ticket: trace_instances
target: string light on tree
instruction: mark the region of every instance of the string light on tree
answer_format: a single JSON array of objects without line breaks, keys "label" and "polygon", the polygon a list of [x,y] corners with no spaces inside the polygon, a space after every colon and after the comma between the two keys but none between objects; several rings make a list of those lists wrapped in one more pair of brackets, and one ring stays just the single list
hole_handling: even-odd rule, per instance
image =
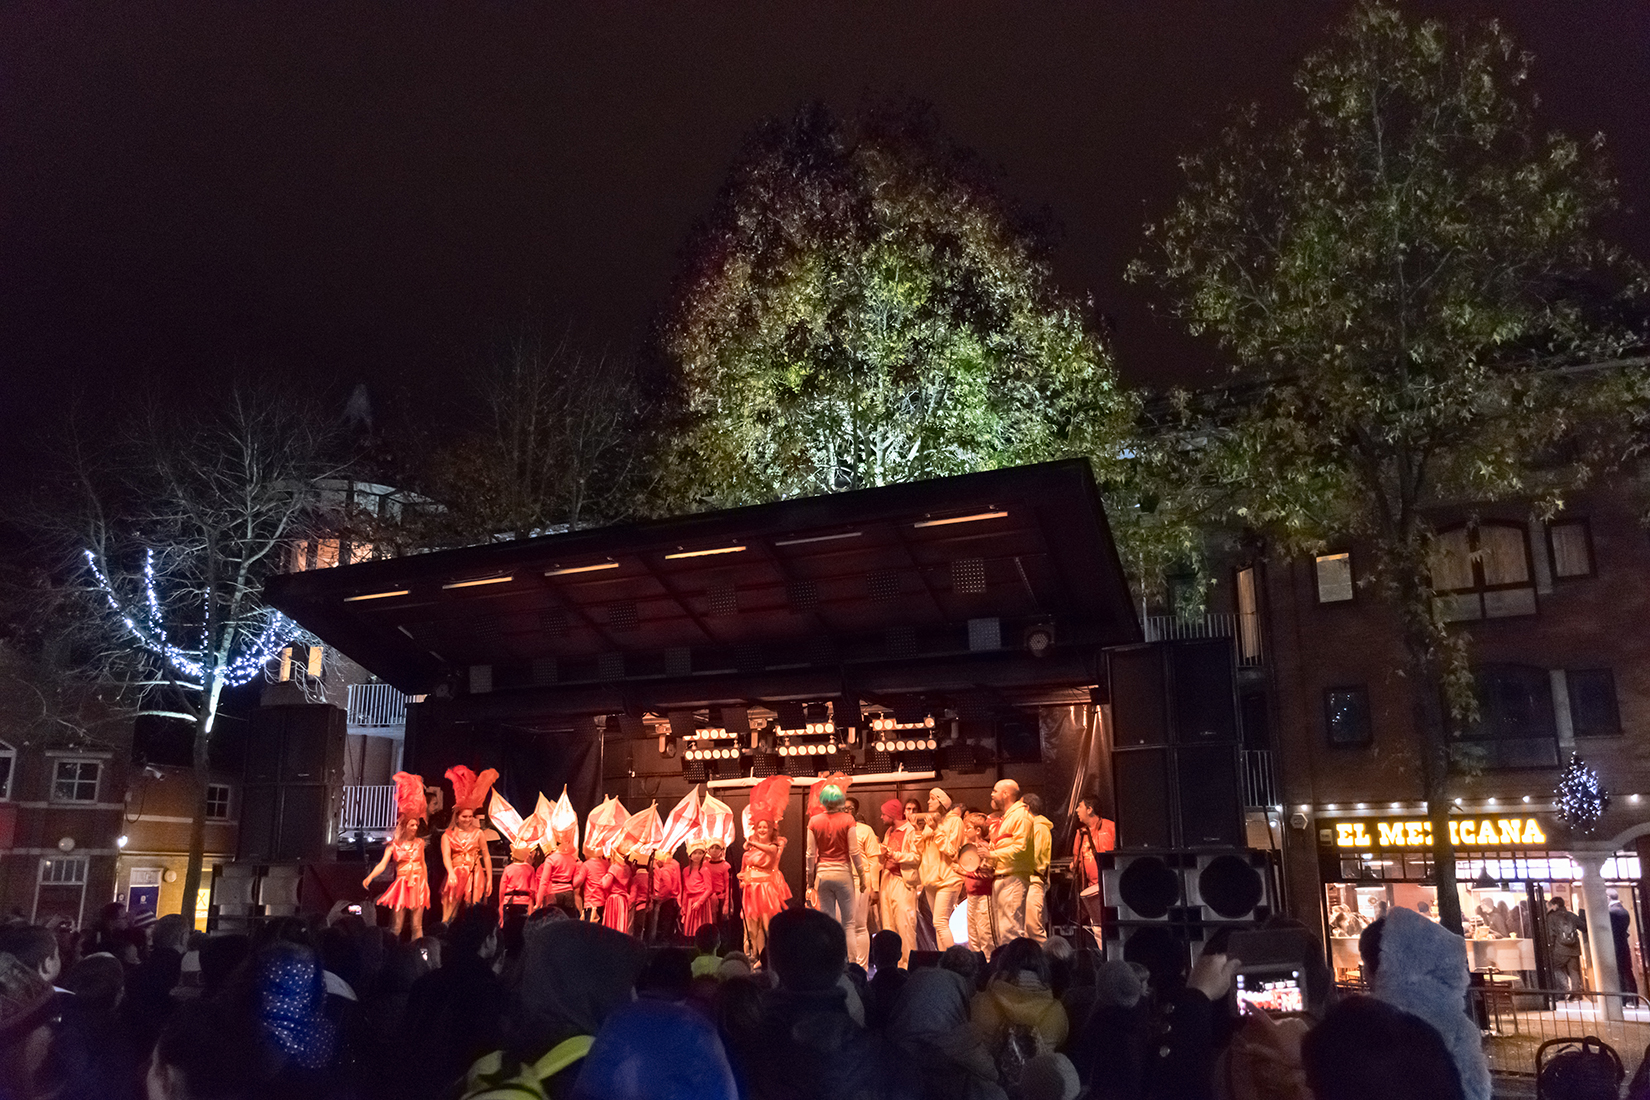
[{"label": "string light on tree", "polygon": [[1562,773],[1554,795],[1556,816],[1576,833],[1585,836],[1593,833],[1609,806],[1610,796],[1604,789],[1597,772],[1583,762],[1578,754],[1572,754],[1570,761]]}]

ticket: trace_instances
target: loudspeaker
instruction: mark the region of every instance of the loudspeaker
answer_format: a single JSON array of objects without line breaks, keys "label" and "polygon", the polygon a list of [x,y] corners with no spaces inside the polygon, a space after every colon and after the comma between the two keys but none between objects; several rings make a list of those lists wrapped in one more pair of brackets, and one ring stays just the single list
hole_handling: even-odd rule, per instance
[{"label": "loudspeaker", "polygon": [[342,709],[325,703],[258,707],[251,718],[238,837],[238,859],[271,862],[323,859],[334,840],[345,760],[346,716]]},{"label": "loudspeaker", "polygon": [[1239,850],[1231,851],[1114,852],[1101,854],[1100,865],[1107,905],[1103,913],[1102,934],[1108,957],[1141,963],[1151,969],[1154,980],[1183,973],[1198,946],[1220,929],[1248,929],[1266,920],[1276,908],[1277,890],[1275,869],[1266,852]]},{"label": "loudspeaker", "polygon": [[1170,643],[1166,648],[1172,671],[1171,696],[1174,736],[1178,745],[1237,741],[1238,735],[1232,641],[1223,638]]},{"label": "loudspeaker", "polygon": [[1172,822],[1173,809],[1171,795],[1170,748],[1160,747],[1113,752],[1114,802],[1119,845],[1128,848],[1172,848],[1175,844]]},{"label": "loudspeaker", "polygon": [[1275,878],[1269,857],[1264,852],[1254,851],[1196,853],[1185,870],[1184,887],[1187,907],[1200,908],[1203,921],[1265,921],[1276,908]]},{"label": "loudspeaker", "polygon": [[1161,647],[1155,644],[1108,650],[1108,657],[1113,743],[1115,748],[1162,745],[1168,742],[1167,687]]},{"label": "loudspeaker", "polygon": [[1242,846],[1246,839],[1239,772],[1240,758],[1236,745],[1181,746],[1173,750],[1174,775],[1178,816],[1178,845],[1182,847]]}]

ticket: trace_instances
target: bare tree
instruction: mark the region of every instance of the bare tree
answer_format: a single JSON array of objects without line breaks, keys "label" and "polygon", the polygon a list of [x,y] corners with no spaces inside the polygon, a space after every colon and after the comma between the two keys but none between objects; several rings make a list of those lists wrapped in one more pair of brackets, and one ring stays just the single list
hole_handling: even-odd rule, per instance
[{"label": "bare tree", "polygon": [[95,662],[114,690],[141,701],[140,711],[193,723],[193,763],[198,786],[183,897],[196,898],[201,879],[209,748],[225,690],[258,677],[283,647],[303,637],[296,625],[265,605],[261,595],[267,577],[286,568],[295,541],[308,536],[320,481],[338,472],[332,459],[333,433],[326,418],[292,398],[237,391],[217,411],[195,417],[152,413],[102,462],[81,462],[77,468],[78,504],[66,526],[74,528],[88,583],[81,606],[85,626],[103,657]]}]

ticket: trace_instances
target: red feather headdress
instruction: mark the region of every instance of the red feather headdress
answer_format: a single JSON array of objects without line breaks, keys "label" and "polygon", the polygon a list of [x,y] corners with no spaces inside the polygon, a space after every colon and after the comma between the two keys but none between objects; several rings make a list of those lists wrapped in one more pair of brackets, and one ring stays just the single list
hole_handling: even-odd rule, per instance
[{"label": "red feather headdress", "polygon": [[466,809],[479,812],[491,787],[498,777],[497,769],[487,768],[478,775],[466,765],[456,765],[446,770],[445,775],[454,787],[454,812]]}]

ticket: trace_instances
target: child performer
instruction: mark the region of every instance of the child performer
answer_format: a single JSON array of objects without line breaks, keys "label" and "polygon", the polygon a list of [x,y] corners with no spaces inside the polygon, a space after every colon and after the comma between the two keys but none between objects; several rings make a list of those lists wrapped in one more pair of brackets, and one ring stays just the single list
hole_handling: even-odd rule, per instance
[{"label": "child performer", "polygon": [[417,835],[419,824],[429,816],[422,777],[399,771],[392,778],[395,784],[399,818],[392,843],[386,846],[382,858],[362,882],[365,889],[386,868],[392,859],[396,862],[395,882],[376,901],[393,912],[392,934],[399,938],[404,922],[410,923],[410,940],[415,941],[422,937],[422,918],[431,901],[425,859],[426,840]]},{"label": "child performer", "polygon": [[[496,828],[510,842],[511,862],[502,874],[499,887],[502,918],[517,914],[524,916],[534,908],[538,874],[533,862],[534,854],[543,835],[543,823],[536,814],[525,819],[512,830],[496,814],[490,815]],[[494,798],[502,801],[495,791]]]},{"label": "child performer", "polygon": [[715,925],[719,916],[716,910],[715,883],[706,861],[710,840],[698,836],[688,842],[689,864],[681,874],[680,905],[683,935],[694,941],[701,926]]},{"label": "child performer", "polygon": [[995,945],[992,924],[992,892],[995,875],[994,866],[989,860],[980,858],[990,849],[987,818],[982,813],[968,813],[964,820],[965,849],[959,858],[958,865],[963,872],[966,902],[968,947],[989,957]]},{"label": "child performer", "polygon": [[604,905],[601,921],[606,927],[628,935],[632,930],[631,916],[633,911],[631,892],[632,881],[635,876],[635,868],[631,860],[631,849],[626,848],[615,851],[602,882]]},{"label": "child performer", "polygon": [[538,879],[535,907],[554,905],[577,917],[579,912],[578,895],[586,885],[586,866],[577,857],[577,821],[574,817],[570,828],[564,824],[558,827],[561,803],[558,803],[556,814],[552,818],[552,832],[555,848],[541,867]]},{"label": "child performer", "polygon": [[492,862],[478,819],[478,812],[488,791],[497,777],[496,769],[486,769],[479,776],[466,766],[456,765],[444,773],[454,786],[454,821],[442,836],[441,848],[447,879],[442,891],[443,921],[450,925],[461,908],[478,904],[492,892]]},{"label": "child performer", "polygon": [[671,852],[660,849],[655,852],[650,876],[652,904],[649,915],[648,938],[650,942],[673,943],[677,935],[682,887],[681,867]]},{"label": "child performer", "polygon": [[746,838],[743,866],[740,874],[747,954],[755,961],[765,949],[768,924],[772,917],[782,910],[792,894],[778,866],[787,841],[776,833],[789,797],[790,777],[776,776],[764,780],[753,789],[750,798],[750,833]]}]

